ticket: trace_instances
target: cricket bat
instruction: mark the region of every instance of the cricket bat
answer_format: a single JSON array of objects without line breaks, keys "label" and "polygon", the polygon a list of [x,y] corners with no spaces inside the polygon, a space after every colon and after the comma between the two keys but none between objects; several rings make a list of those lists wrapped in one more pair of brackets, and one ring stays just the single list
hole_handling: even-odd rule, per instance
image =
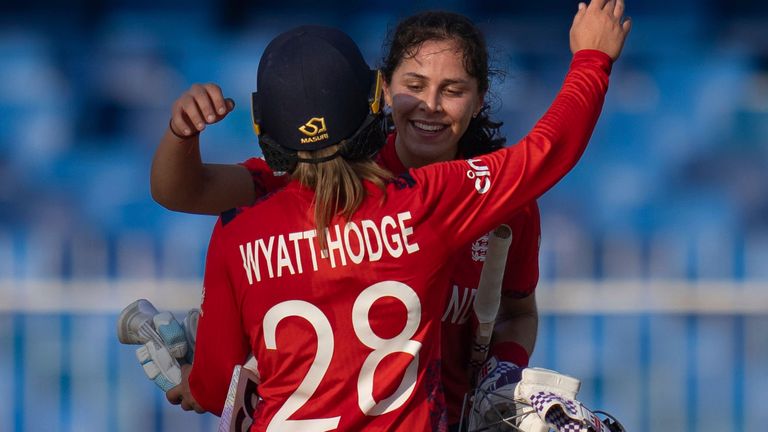
[{"label": "cricket bat", "polygon": [[259,401],[257,391],[257,387],[260,380],[255,367],[255,360],[253,357],[244,365],[236,365],[234,368],[223,410],[220,419],[217,432],[247,432],[252,424],[255,411]]},{"label": "cricket bat", "polygon": [[470,360],[472,379],[476,379],[477,373],[485,361],[489,350],[491,338],[500,303],[502,283],[509,249],[512,239],[512,229],[507,225],[502,224],[489,234],[488,247],[473,306],[478,321],[478,325],[473,344]]}]

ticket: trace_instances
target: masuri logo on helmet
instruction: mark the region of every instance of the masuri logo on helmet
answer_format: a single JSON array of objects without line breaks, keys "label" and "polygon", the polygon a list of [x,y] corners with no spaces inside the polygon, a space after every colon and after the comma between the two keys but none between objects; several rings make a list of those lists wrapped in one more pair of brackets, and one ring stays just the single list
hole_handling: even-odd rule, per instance
[{"label": "masuri logo on helmet", "polygon": [[301,138],[300,142],[304,144],[316,142],[324,139],[328,139],[329,137],[326,126],[324,117],[314,117],[298,128],[307,137]]}]

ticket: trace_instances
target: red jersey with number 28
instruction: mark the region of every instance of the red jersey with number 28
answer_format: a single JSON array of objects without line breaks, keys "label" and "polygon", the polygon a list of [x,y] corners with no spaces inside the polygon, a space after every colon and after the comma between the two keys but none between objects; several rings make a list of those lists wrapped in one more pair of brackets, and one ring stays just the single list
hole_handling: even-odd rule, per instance
[{"label": "red jersey with number 28", "polygon": [[[487,233],[458,250],[454,255],[445,311],[442,317],[442,381],[448,413],[448,424],[454,424],[459,422],[465,394],[470,390],[468,368],[476,321],[472,307],[484,262],[488,237]],[[512,238],[501,288],[505,296],[523,298],[532,294],[537,286],[539,274],[538,257],[541,232],[539,209],[535,199],[505,221],[512,231]],[[275,176],[264,160],[260,158],[251,158],[241,164],[249,170],[253,179],[257,198],[261,198],[286,186],[290,176]],[[396,133],[391,133],[377,158],[376,162],[397,176],[407,172],[396,152],[395,145]],[[507,358],[501,353],[494,353],[499,357],[522,366],[528,366],[516,358]]]},{"label": "red jersey with number 28", "polygon": [[590,50],[576,53],[562,89],[534,132],[514,146],[468,160],[446,162],[412,170],[388,184],[383,191],[366,182],[368,195],[352,219],[333,218],[325,232],[328,251],[320,251],[311,211],[313,191],[294,182],[231,219],[219,219],[209,245],[194,364],[190,377],[190,389],[202,408],[220,414],[233,367],[253,351],[258,361],[261,402],[252,431],[402,430],[407,431],[444,430],[446,422],[440,379],[440,323],[447,293],[454,251],[479,238],[551,187],[574,166],[587,144],[604,99],[610,65],[608,57]]}]

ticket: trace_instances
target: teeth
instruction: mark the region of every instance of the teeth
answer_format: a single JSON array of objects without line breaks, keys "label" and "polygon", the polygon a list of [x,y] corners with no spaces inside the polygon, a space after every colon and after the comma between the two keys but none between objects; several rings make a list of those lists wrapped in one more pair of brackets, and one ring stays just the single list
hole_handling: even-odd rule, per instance
[{"label": "teeth", "polygon": [[438,131],[443,129],[447,126],[443,125],[437,124],[431,124],[415,121],[412,123],[418,128],[425,131],[432,132]]}]

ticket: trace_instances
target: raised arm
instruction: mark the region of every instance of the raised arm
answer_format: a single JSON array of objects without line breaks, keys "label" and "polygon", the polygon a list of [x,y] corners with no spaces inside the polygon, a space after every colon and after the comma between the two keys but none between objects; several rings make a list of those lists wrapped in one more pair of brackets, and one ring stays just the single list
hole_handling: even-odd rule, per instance
[{"label": "raised arm", "polygon": [[571,46],[574,56],[562,87],[553,103],[528,135],[515,145],[465,161],[456,161],[432,165],[409,171],[415,183],[421,183],[423,198],[430,208],[427,213],[437,218],[456,234],[450,238],[461,246],[502,223],[512,214],[547,191],[568,173],[576,164],[585,150],[600,114],[608,86],[608,79],[613,60],[618,58],[630,27],[629,21],[623,19],[623,1],[593,0],[589,6],[580,5],[571,30]]},{"label": "raised arm", "polygon": [[[617,1],[594,1],[588,6],[580,2],[570,33],[570,44],[573,54],[582,49],[595,49],[606,53],[614,61],[618,58],[631,25],[631,20],[621,20],[625,9],[623,0]],[[494,348],[506,353],[504,359],[513,361],[519,366],[526,366],[535,345],[538,326],[538,313],[536,304],[535,293],[531,292],[528,296],[503,295],[493,337]],[[513,257],[523,257],[526,262],[520,269],[508,263],[507,270],[510,274],[505,274],[505,284],[511,278],[521,278],[535,287],[538,278],[528,281],[533,273],[538,274],[538,235],[540,231],[538,209],[536,206],[534,215],[522,221],[531,225],[517,231],[526,234],[537,233],[533,237],[526,238],[524,253],[509,253]],[[521,275],[523,269],[528,270]]]},{"label": "raised arm", "polygon": [[169,126],[162,138],[154,154],[150,175],[151,193],[156,202],[171,210],[191,213],[215,215],[232,208],[252,204],[255,197],[255,190],[252,177],[247,168],[237,165],[206,164],[202,162],[199,144],[199,134],[209,125],[216,123],[226,117],[234,108],[234,101],[224,97],[220,88],[214,84],[195,84],[178,98],[173,105]]}]

